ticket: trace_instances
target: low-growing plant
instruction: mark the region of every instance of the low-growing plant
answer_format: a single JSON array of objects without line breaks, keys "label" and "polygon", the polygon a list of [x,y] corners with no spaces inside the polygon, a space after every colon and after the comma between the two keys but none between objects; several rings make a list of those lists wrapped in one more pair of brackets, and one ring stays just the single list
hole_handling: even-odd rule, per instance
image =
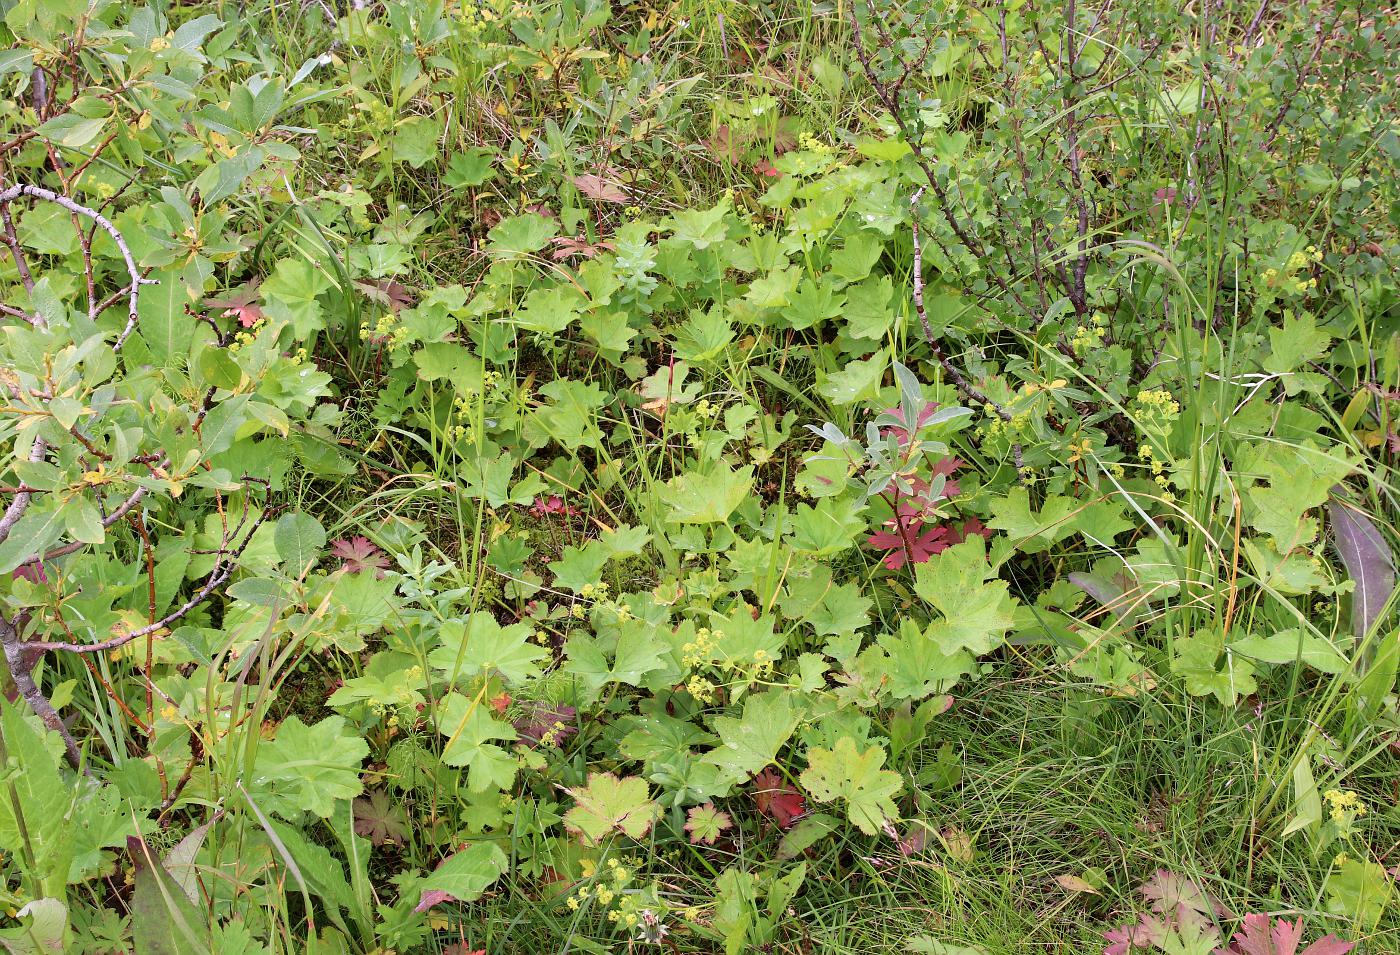
[{"label": "low-growing plant", "polygon": [[0,706],[0,945],[10,952],[1004,951],[1025,945],[1130,951],[1338,954],[1395,937],[1392,797],[1398,712],[1392,470],[1397,392],[1395,27],[1367,5],[836,4],[680,3],[667,7],[414,0],[295,7],[24,0],[0,6],[10,51],[0,55],[0,386],[0,639],[8,679]]}]

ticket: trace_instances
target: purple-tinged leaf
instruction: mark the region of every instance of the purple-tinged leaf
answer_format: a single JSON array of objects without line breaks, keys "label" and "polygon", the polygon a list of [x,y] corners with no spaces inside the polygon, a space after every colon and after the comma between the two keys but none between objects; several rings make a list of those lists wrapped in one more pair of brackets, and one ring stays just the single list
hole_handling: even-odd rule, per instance
[{"label": "purple-tinged leaf", "polygon": [[1395,588],[1396,578],[1393,554],[1381,531],[1360,511],[1339,502],[1331,502],[1327,507],[1338,554],[1355,584],[1352,606],[1352,623],[1355,636],[1362,637],[1369,631]]},{"label": "purple-tinged leaf", "polygon": [[1102,605],[1113,605],[1124,593],[1123,588],[1115,582],[1097,575],[1083,572],[1073,572],[1068,575],[1068,581],[1092,597]]}]

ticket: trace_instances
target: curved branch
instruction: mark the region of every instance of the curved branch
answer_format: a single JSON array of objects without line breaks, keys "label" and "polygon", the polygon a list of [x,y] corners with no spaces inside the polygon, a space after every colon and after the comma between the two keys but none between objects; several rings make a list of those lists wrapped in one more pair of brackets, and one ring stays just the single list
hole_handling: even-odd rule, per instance
[{"label": "curved branch", "polygon": [[137,326],[140,286],[147,284],[158,284],[155,279],[144,279],[122,234],[108,218],[101,213],[52,190],[28,184],[17,184],[0,191],[0,208],[6,207],[19,197],[26,196],[53,203],[73,213],[90,219],[100,227],[112,238],[123,258],[131,283],[122,291],[128,297],[128,319],[126,325],[112,346],[114,351],[118,351]]}]

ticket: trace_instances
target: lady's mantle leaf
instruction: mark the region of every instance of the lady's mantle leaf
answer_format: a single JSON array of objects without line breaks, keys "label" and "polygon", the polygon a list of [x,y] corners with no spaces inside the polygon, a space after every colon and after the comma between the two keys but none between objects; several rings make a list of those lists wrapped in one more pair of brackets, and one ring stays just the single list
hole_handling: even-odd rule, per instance
[{"label": "lady's mantle leaf", "polygon": [[843,736],[832,751],[814,747],[809,754],[809,768],[801,774],[801,782],[814,799],[825,802],[840,798],[846,801],[850,821],[868,835],[879,835],[882,825],[897,818],[898,811],[891,798],[903,789],[903,781],[897,773],[881,769],[886,753],[877,745],[861,753],[851,737]]},{"label": "lady's mantle leaf", "polygon": [[664,496],[669,509],[667,518],[670,522],[684,524],[702,524],[725,522],[749,495],[753,484],[754,467],[748,465],[733,472],[722,465],[707,475],[696,471],[683,473],[669,481]]},{"label": "lady's mantle leaf", "polygon": [[779,750],[796,728],[800,715],[789,694],[773,691],[747,698],[741,718],[725,716],[715,718],[714,727],[721,739],[721,744],[705,755],[703,761],[721,768],[721,783],[732,784],[743,780],[774,762]]},{"label": "lady's mantle leaf", "polygon": [[290,716],[279,726],[275,739],[263,747],[258,756],[258,773],[273,780],[275,788],[298,806],[327,819],[333,814],[336,800],[353,798],[361,793],[363,787],[359,775],[362,761],[368,754],[368,746],[364,738],[345,734],[345,720],[338,716],[328,717],[308,728],[297,716]]},{"label": "lady's mantle leaf", "polygon": [[591,773],[585,786],[568,790],[577,805],[566,813],[563,820],[567,830],[579,836],[587,843],[597,844],[610,834],[616,831],[637,840],[644,836],[661,812],[660,806],[651,799],[646,781],[639,777],[618,778],[613,773]]},{"label": "lady's mantle leaf", "polygon": [[712,846],[720,834],[731,827],[732,823],[728,814],[719,810],[711,803],[693,807],[687,813],[688,820],[684,827],[690,834],[690,841],[695,844],[703,842]]}]

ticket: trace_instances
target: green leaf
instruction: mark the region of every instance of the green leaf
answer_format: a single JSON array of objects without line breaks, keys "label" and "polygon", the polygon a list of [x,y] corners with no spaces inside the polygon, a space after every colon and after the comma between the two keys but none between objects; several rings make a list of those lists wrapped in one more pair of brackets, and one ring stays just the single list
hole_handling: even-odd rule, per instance
[{"label": "green leaf", "polygon": [[571,285],[560,284],[552,287],[532,290],[525,298],[520,308],[513,313],[510,320],[523,330],[544,334],[558,334],[577,318],[587,303],[582,293]]},{"label": "green leaf", "polygon": [[40,898],[27,903],[14,913],[14,918],[24,923],[16,928],[0,930],[0,945],[10,955],[62,955],[67,952],[70,940],[68,908],[62,900],[53,898]]},{"label": "green leaf", "polygon": [[727,786],[743,781],[776,761],[778,753],[796,728],[802,712],[795,704],[791,694],[780,691],[771,691],[746,698],[741,719],[723,715],[714,719],[714,729],[721,743],[701,758],[705,762],[717,766],[721,771],[720,781]]},{"label": "green leaf", "polygon": [[0,698],[0,727],[9,759],[23,771],[11,774],[7,780],[0,781],[0,844],[9,853],[17,853],[25,843],[21,833],[27,834],[28,851],[33,853],[34,867],[31,876],[45,895],[63,897],[74,850],[74,832],[67,819],[76,793],[61,778],[59,768],[61,745],[57,734],[40,731],[37,719],[27,716],[22,703],[12,704]]},{"label": "green leaf", "polygon": [[[579,679],[593,694],[609,683],[623,683],[634,686],[639,685],[644,675],[665,666],[661,655],[669,649],[653,625],[633,618],[621,623],[615,644],[608,646],[608,642],[578,629],[573,632],[565,645],[566,671]],[[609,665],[608,656],[614,659]]]},{"label": "green leaf", "polygon": [[597,412],[608,400],[608,395],[595,384],[562,379],[555,379],[539,389],[541,395],[552,400],[551,404],[538,408],[531,421],[546,435],[539,443],[551,438],[570,450],[576,450],[581,447],[600,447],[602,434],[597,422]]},{"label": "green leaf", "polygon": [[419,115],[402,120],[394,130],[392,141],[392,152],[395,160],[405,162],[414,169],[419,169],[436,159],[438,152],[438,140],[442,132],[442,122],[430,116]]},{"label": "green leaf", "polygon": [[751,494],[753,484],[754,468],[749,465],[734,471],[722,462],[708,473],[688,471],[671,479],[661,497],[668,506],[667,521],[680,524],[703,524],[724,522]]},{"label": "green leaf", "polygon": [[363,646],[362,637],[381,628],[396,608],[395,595],[396,582],[390,577],[381,578],[371,573],[341,574],[335,578],[330,595],[330,605],[339,615],[336,626],[345,633],[337,638],[337,644],[344,650],[353,650]]},{"label": "green leaf", "polygon": [[878,644],[887,653],[886,672],[889,681],[888,690],[895,699],[923,699],[935,693],[945,692],[972,669],[975,661],[972,655],[958,646],[956,640],[950,639],[940,621],[922,631],[914,621],[906,619],[901,622],[899,636],[882,636]]},{"label": "green leaf", "polygon": [[1311,754],[1305,751],[1293,770],[1294,815],[1280,834],[1285,837],[1296,831],[1303,829],[1316,830],[1323,818],[1323,811],[1321,799],[1311,767]]},{"label": "green leaf", "polygon": [[838,286],[860,281],[868,276],[884,250],[884,243],[877,237],[868,232],[860,232],[847,238],[843,247],[831,255],[830,266],[832,276],[839,280]]},{"label": "green leaf", "polygon": [[584,315],[580,323],[580,330],[595,342],[600,352],[615,360],[627,351],[633,338],[639,333],[629,325],[626,313],[618,311],[594,311]]},{"label": "green leaf", "polygon": [[455,691],[447,696],[438,713],[438,732],[447,738],[442,754],[442,762],[449,766],[468,767],[468,787],[473,792],[483,792],[493,788],[508,788],[514,780],[516,768],[515,759],[505,750],[489,741],[494,740],[513,741],[517,735],[513,727],[494,718],[489,711],[489,707],[478,699],[470,700]]},{"label": "green leaf", "polygon": [[500,847],[491,842],[478,842],[451,856],[441,864],[422,882],[420,887],[422,892],[443,892],[460,902],[472,902],[479,898],[508,868],[507,857]]},{"label": "green leaf", "polygon": [[1186,691],[1194,696],[1214,695],[1224,706],[1233,706],[1240,697],[1254,692],[1258,688],[1254,678],[1255,667],[1243,656],[1226,651],[1224,637],[1219,631],[1202,631],[1177,639],[1174,645],[1175,655],[1170,663],[1172,671],[1183,678]]},{"label": "green leaf", "polygon": [[479,380],[481,375],[481,361],[462,345],[452,342],[428,342],[413,355],[418,378],[423,381],[432,382],[446,379],[458,382]]},{"label": "green leaf", "polygon": [[558,232],[556,221],[533,212],[504,219],[488,232],[487,252],[498,258],[512,258],[531,254],[540,251]]},{"label": "green leaf", "polygon": [[1080,505],[1075,499],[1056,495],[1049,495],[1038,513],[1031,512],[1028,488],[1015,487],[1005,497],[994,503],[992,509],[993,517],[987,524],[991,528],[1005,531],[1009,537],[1016,540],[1020,551],[1027,554],[1046,552],[1057,542],[1076,532],[1076,512]]},{"label": "green leaf", "polygon": [[1291,628],[1266,637],[1251,634],[1230,644],[1231,651],[1254,659],[1273,664],[1286,664],[1300,661],[1320,672],[1331,674],[1343,673],[1349,665],[1344,655],[1325,639],[1307,632],[1301,628]]},{"label": "green leaf", "polygon": [[1285,391],[1290,395],[1296,394],[1306,382],[1291,374],[1324,355],[1332,340],[1332,335],[1325,329],[1318,328],[1312,314],[1305,312],[1299,315],[1286,314],[1281,328],[1269,328],[1270,354],[1262,360],[1263,368],[1269,373],[1284,376]]},{"label": "green leaf", "polygon": [[591,541],[582,547],[572,545],[565,547],[559,560],[549,563],[549,570],[555,576],[555,587],[579,592],[584,586],[596,585],[600,582],[602,570],[610,556],[606,548],[598,541]]},{"label": "green leaf", "polygon": [[945,550],[927,562],[916,566],[915,592],[944,615],[944,619],[933,623],[928,632],[937,642],[946,656],[963,649],[977,655],[988,653],[1003,643],[1007,632],[1014,624],[1014,600],[1010,597],[1007,583],[998,579],[985,556],[985,540],[974,533],[966,541]]},{"label": "green leaf", "polygon": [[326,532],[314,516],[298,512],[285,514],[278,519],[274,529],[274,543],[280,557],[291,573],[300,576],[315,564],[326,541]]},{"label": "green leaf", "polygon": [[495,175],[492,165],[494,155],[492,151],[479,147],[473,147],[465,152],[454,154],[449,161],[447,174],[443,178],[443,184],[454,189],[480,186]]},{"label": "green leaf", "polygon": [[886,753],[877,745],[861,753],[852,737],[842,736],[832,750],[814,748],[808,753],[809,768],[801,774],[801,782],[811,797],[822,803],[840,799],[845,800],[850,821],[868,835],[878,835],[883,825],[898,819],[898,811],[892,798],[903,789],[903,781],[899,774],[881,769]]},{"label": "green leaf", "polygon": [[693,807],[687,812],[687,821],[684,828],[689,834],[691,844],[705,843],[712,846],[721,834],[733,825],[728,814],[717,809],[713,802],[702,805]]},{"label": "green leaf", "polygon": [[171,268],[155,273],[156,285],[143,287],[138,300],[138,330],[152,355],[168,367],[182,367],[188,357],[196,325],[195,320],[186,310],[195,303],[196,295],[183,280],[181,268]]},{"label": "green leaf", "polygon": [[651,798],[646,781],[639,777],[619,778],[611,773],[590,773],[585,786],[568,790],[576,805],[566,813],[563,821],[567,830],[581,837],[588,844],[597,845],[616,832],[636,840],[645,835],[660,814],[662,808]]},{"label": "green leaf", "polygon": [[435,670],[443,673],[450,683],[498,672],[509,682],[518,684],[540,676],[538,662],[549,655],[545,648],[529,641],[534,629],[523,623],[502,627],[489,612],[474,612],[464,620],[456,619],[445,622],[439,630],[438,638],[441,645],[429,653],[428,662]]},{"label": "green leaf", "polygon": [[260,286],[264,302],[263,309],[268,318],[286,320],[291,324],[295,338],[299,340],[305,339],[324,327],[323,309],[317,298],[332,287],[332,280],[314,264],[300,257],[280,259],[269,278]]},{"label": "green leaf", "polygon": [[821,557],[829,557],[854,547],[856,537],[865,531],[864,506],[854,498],[832,498],[821,499],[815,507],[805,504],[798,504],[792,520],[791,544],[797,549]]},{"label": "green leaf", "polygon": [[37,130],[38,134],[68,149],[79,149],[93,142],[102,132],[109,120],[107,116],[88,118],[69,112],[56,117],[42,124]]},{"label": "green leaf", "polygon": [[1347,858],[1328,875],[1325,885],[1328,911],[1355,921],[1362,933],[1369,933],[1376,928],[1394,891],[1393,881],[1385,869],[1375,862],[1358,858]]},{"label": "green leaf", "polygon": [[892,306],[893,288],[890,276],[884,275],[877,278],[871,278],[847,289],[845,308],[841,311],[846,323],[846,331],[853,339],[878,339],[884,337],[893,328],[896,316]]},{"label": "green leaf", "polygon": [[228,450],[233,444],[239,429],[250,418],[247,408],[251,397],[247,395],[236,395],[220,402],[213,407],[206,416],[199,432],[205,455],[213,456]]},{"label": "green leaf", "polygon": [[875,399],[888,364],[888,356],[883,348],[869,358],[848,361],[843,369],[835,373],[820,374],[816,391],[837,407]]},{"label": "green leaf", "polygon": [[334,813],[337,800],[350,800],[361,793],[360,769],[369,751],[365,739],[347,732],[346,720],[338,716],[330,716],[309,727],[293,714],[281,723],[273,741],[262,746],[258,753],[257,774],[271,781],[275,789],[292,806],[306,809],[323,818],[328,818]]},{"label": "green leaf", "polygon": [[673,230],[675,238],[697,249],[704,249],[725,239],[728,231],[725,220],[730,211],[730,201],[727,197],[709,210],[685,210],[677,212],[663,224]]},{"label": "green leaf", "polygon": [[209,930],[207,918],[191,903],[178,883],[164,868],[148,844],[137,835],[126,840],[134,869],[134,885],[132,911],[132,923],[135,952],[139,955],[180,955],[209,952]]}]

